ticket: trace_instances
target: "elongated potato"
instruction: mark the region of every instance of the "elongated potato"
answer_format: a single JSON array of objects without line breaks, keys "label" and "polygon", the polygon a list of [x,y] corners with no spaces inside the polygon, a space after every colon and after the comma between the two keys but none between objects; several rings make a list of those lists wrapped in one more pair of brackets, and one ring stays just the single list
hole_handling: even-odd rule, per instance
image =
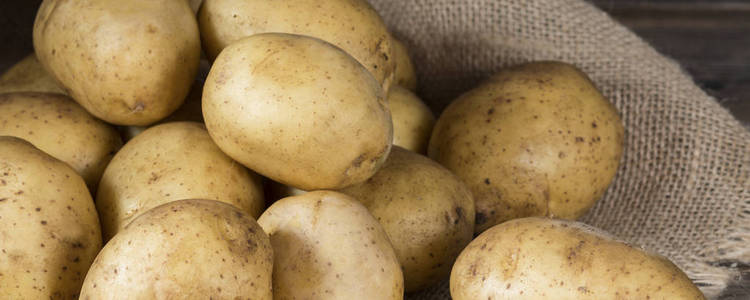
[{"label": "elongated potato", "polygon": [[662,256],[646,252],[622,242],[599,230],[578,222],[531,217],[509,221],[491,228],[472,241],[460,255],[453,268],[450,281],[450,293],[454,300],[493,299],[704,299],[702,293],[679,268]]},{"label": "elongated potato", "polygon": [[273,292],[275,300],[290,299],[403,299],[403,275],[394,251],[383,229],[363,205],[352,198],[340,193],[328,191],[312,191],[299,196],[284,198],[271,205],[257,221],[269,235],[274,251]]},{"label": "elongated potato", "polygon": [[261,33],[274,32],[304,35],[318,38],[328,42],[342,49],[353,57],[370,72],[387,92],[393,80],[395,67],[391,45],[392,40],[382,19],[366,0],[290,0],[282,2],[262,0],[205,0],[199,12],[199,23],[204,47],[209,58],[213,60],[227,46],[245,37]]},{"label": "elongated potato", "polygon": [[117,0],[73,0],[67,1],[45,0],[40,6],[34,25],[33,36],[35,52],[41,63],[69,92],[71,96],[92,114],[110,123],[121,125],[148,125],[169,115],[183,102],[197,71],[200,53],[200,40],[196,18],[187,1],[161,0],[132,0],[124,2]]},{"label": "elongated potato", "polygon": [[164,204],[151,210],[140,216],[108,242],[96,258],[85,279],[81,293],[81,299],[247,299],[272,300],[271,285],[273,253],[268,237],[253,218],[232,206],[218,201],[202,200],[182,200]]},{"label": "elongated potato", "polygon": [[220,201],[233,205],[255,218],[259,216],[265,206],[260,178],[224,154],[212,141],[202,124],[191,122],[176,122],[159,125],[148,129],[126,144],[115,156],[104,173],[96,199],[97,208],[101,217],[103,233],[106,241],[139,215],[164,203],[184,199],[204,199]]},{"label": "elongated potato", "polygon": [[66,164],[41,151],[28,142],[15,137],[0,136],[0,299],[76,299],[87,271],[102,244],[99,223],[93,201],[82,178]]},{"label": "elongated potato", "polygon": [[384,166],[371,178],[363,183],[341,190],[363,203],[383,227],[393,245],[404,273],[405,290],[411,292],[425,288],[443,279],[449,274],[453,262],[460,252],[472,240],[474,229],[474,203],[470,191],[455,175],[435,162],[423,156],[399,147],[395,145]]},{"label": "elongated potato", "polygon": [[250,36],[227,47],[215,61],[204,86],[203,101],[203,112],[207,129],[215,143],[228,155],[249,168],[278,182],[304,190],[337,189],[364,181],[375,173],[389,154],[392,138],[392,126],[390,114],[381,88],[371,75],[349,55],[330,44],[315,38],[289,34],[269,33]]},{"label": "elongated potato", "polygon": [[43,151],[68,164],[82,176],[90,190],[94,192],[105,168],[112,158],[122,145],[121,137],[113,127],[95,118],[70,98],[61,94],[21,92],[15,93],[0,94],[0,135],[8,135],[22,138],[30,142]]},{"label": "elongated potato", "polygon": [[396,85],[391,88],[388,94],[388,100],[392,118],[394,131],[393,138],[393,144],[421,154],[426,153],[427,148],[430,137],[435,121],[435,117],[429,108],[414,94],[408,90],[400,86]]},{"label": "elongated potato", "polygon": [[67,94],[63,89],[47,71],[42,66],[33,52],[14,65],[0,76],[0,93],[17,92],[41,92],[63,94]]},{"label": "elongated potato", "polygon": [[429,145],[428,155],[460,177],[472,191],[476,205],[476,232],[480,232],[492,226],[514,218],[533,216],[544,216],[569,219],[576,219],[585,214],[606,191],[617,171],[623,147],[624,130],[616,109],[597,89],[588,77],[574,66],[559,62],[535,62],[506,68],[476,88],[462,95],[448,106],[436,122]]}]

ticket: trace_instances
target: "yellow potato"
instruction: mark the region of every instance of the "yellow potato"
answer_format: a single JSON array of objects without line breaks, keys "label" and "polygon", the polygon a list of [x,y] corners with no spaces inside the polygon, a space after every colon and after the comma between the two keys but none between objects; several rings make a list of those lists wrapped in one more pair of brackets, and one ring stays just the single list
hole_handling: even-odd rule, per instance
[{"label": "yellow potato", "polygon": [[17,92],[42,92],[62,94],[67,94],[60,86],[53,77],[49,75],[39,62],[34,53],[32,53],[6,71],[0,78],[0,93]]},{"label": "yellow potato", "polygon": [[82,178],[66,164],[46,154],[26,141],[14,137],[0,136],[0,299],[76,299],[87,271],[102,244],[98,220],[94,204]]},{"label": "yellow potato", "polygon": [[85,279],[81,293],[81,299],[245,299],[272,300],[271,281],[273,265],[273,252],[268,237],[252,217],[232,206],[221,202],[206,200],[182,200],[165,204],[150,210],[136,219],[108,242],[98,255]]},{"label": "yellow potato", "polygon": [[602,95],[586,75],[571,65],[558,62],[535,62],[508,68],[500,72],[476,88],[462,95],[446,108],[434,127],[428,150],[429,156],[445,166],[461,178],[473,192],[476,206],[476,232],[480,232],[496,224],[515,218],[530,216],[545,216],[569,219],[575,219],[586,213],[607,189],[617,170],[622,152],[623,127],[616,110]]},{"label": "yellow potato", "polygon": [[202,199],[215,200],[231,204],[253,217],[258,217],[265,206],[260,178],[227,156],[213,143],[202,124],[190,122],[176,122],[159,125],[148,129],[127,143],[115,156],[104,172],[96,199],[96,203],[101,219],[104,238],[107,240],[138,216],[161,204],[182,199]]},{"label": "yellow potato", "polygon": [[0,94],[0,135],[15,136],[29,141],[36,147],[71,166],[86,182],[90,190],[94,192],[105,168],[114,155],[122,147],[122,142],[116,130],[111,126],[95,118],[87,112],[79,105],[67,96],[60,94],[25,92]]},{"label": "yellow potato", "polygon": [[391,38],[383,21],[366,0],[290,0],[279,3],[275,1],[257,0],[205,0],[199,12],[199,24],[204,48],[209,58],[214,59],[227,46],[245,37],[261,33],[273,32],[297,34],[319,38],[339,47],[352,56],[368,70],[387,92],[393,80],[395,67],[391,45]]},{"label": "yellow potato", "polygon": [[408,90],[397,85],[391,88],[388,94],[388,101],[393,123],[393,144],[421,154],[426,152],[428,143],[435,121],[435,117],[431,111],[418,97]]},{"label": "yellow potato", "polygon": [[403,275],[394,251],[383,229],[363,205],[347,195],[329,191],[313,191],[300,196],[284,198],[271,205],[257,221],[269,236],[274,250],[273,291],[275,300],[290,299],[403,299]]},{"label": "yellow potato", "polygon": [[402,42],[394,38],[392,40],[393,53],[396,63],[395,78],[394,80],[396,85],[402,86],[412,91],[415,91],[417,86],[417,81],[415,69],[407,48]]},{"label": "yellow potato", "polygon": [[453,262],[460,252],[472,240],[474,229],[474,203],[470,191],[455,175],[435,162],[423,156],[399,147],[395,146],[384,166],[371,178],[363,183],[341,190],[341,192],[349,195],[363,203],[383,227],[393,246],[403,270],[405,287],[407,292],[419,290],[434,284],[443,279],[449,274]]},{"label": "yellow potato", "polygon": [[388,155],[392,139],[392,125],[389,111],[381,88],[371,75],[349,55],[330,44],[315,38],[288,34],[270,33],[251,36],[228,46],[214,62],[204,87],[202,103],[206,126],[212,138],[223,151],[242,164],[275,181],[304,190],[336,189],[364,181],[375,173]]},{"label": "yellow potato", "polygon": [[96,117],[117,125],[148,125],[167,116],[179,107],[184,100],[197,72],[200,52],[200,39],[196,18],[187,1],[153,0],[133,0],[124,2],[117,0],[74,0],[66,1],[46,0],[41,3],[34,25],[33,38],[36,55],[42,64],[70,93],[72,97]]},{"label": "yellow potato", "polygon": [[705,299],[700,291],[680,269],[663,256],[646,252],[619,241],[599,230],[578,222],[531,217],[513,220],[496,226],[484,232],[468,245],[458,258],[452,270],[450,282],[450,295],[456,300],[493,299]]}]

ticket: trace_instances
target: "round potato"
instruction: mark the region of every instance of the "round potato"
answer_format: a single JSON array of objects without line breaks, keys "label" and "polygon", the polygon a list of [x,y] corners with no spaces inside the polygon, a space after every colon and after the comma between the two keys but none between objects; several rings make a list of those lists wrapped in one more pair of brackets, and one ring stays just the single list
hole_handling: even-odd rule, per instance
[{"label": "round potato", "polygon": [[388,94],[389,110],[390,108],[393,124],[393,144],[421,154],[426,153],[428,143],[435,121],[435,117],[431,111],[418,97],[408,90],[396,85],[391,88]]},{"label": "round potato", "polygon": [[269,236],[274,250],[273,285],[274,299],[403,299],[403,275],[394,251],[383,229],[363,205],[352,198],[341,193],[326,191],[312,191],[300,196],[284,198],[271,205],[257,221]]},{"label": "round potato", "polygon": [[182,200],[165,204],[148,211],[136,219],[108,242],[96,258],[87,275],[81,291],[81,299],[181,299],[185,298],[202,299],[272,299],[271,282],[273,263],[273,252],[268,237],[252,217],[232,206],[221,202],[206,200]]},{"label": "round potato", "polygon": [[476,206],[476,232],[480,232],[496,224],[515,218],[530,216],[545,216],[569,219],[575,219],[583,215],[604,193],[615,175],[622,152],[623,128],[616,109],[603,97],[586,75],[571,65],[558,62],[535,62],[505,69],[476,88],[462,95],[447,107],[436,123],[428,149],[429,156],[445,166],[461,178],[472,191]]},{"label": "round potato", "polygon": [[294,0],[286,1],[282,4],[274,1],[258,0],[205,0],[199,12],[199,24],[205,50],[209,58],[214,59],[227,46],[245,37],[260,33],[275,32],[296,34],[316,37],[339,47],[352,56],[368,70],[387,92],[394,77],[395,66],[391,46],[392,40],[382,19],[366,0]]},{"label": "round potato", "polygon": [[41,151],[28,142],[15,137],[0,136],[0,203],[0,295],[5,299],[77,299],[85,275],[102,244],[99,223],[93,201],[82,178],[66,164]]},{"label": "round potato", "polygon": [[694,299],[704,299],[703,295],[684,273],[666,258],[633,247],[617,240],[605,233],[584,224],[571,221],[532,217],[513,220],[493,227],[483,233],[470,243],[457,259],[452,271],[450,281],[450,294],[454,300],[475,299]]},{"label": "round potato", "polygon": [[182,199],[204,199],[215,200],[231,204],[253,217],[258,217],[265,205],[260,178],[237,163],[227,156],[213,143],[202,124],[190,122],[176,122],[159,125],[148,129],[127,143],[115,156],[107,167],[102,177],[96,199],[97,208],[101,217],[102,229],[106,241],[139,215],[161,204]]},{"label": "round potato", "polygon": [[208,131],[218,146],[231,157],[259,173],[278,182],[304,190],[337,189],[364,181],[375,173],[389,153],[392,139],[392,122],[382,90],[372,76],[349,55],[332,45],[316,38],[280,33],[270,33],[251,36],[228,46],[214,62],[204,87],[203,98],[203,113]]},{"label": "round potato", "polygon": [[17,63],[5,72],[0,78],[0,93],[19,92],[41,92],[63,94],[67,94],[52,76],[51,77],[39,62],[34,53],[32,53]]},{"label": "round potato", "polygon": [[122,141],[116,130],[111,126],[95,118],[74,101],[67,96],[59,94],[28,92],[0,94],[0,135],[14,136],[27,140],[43,151],[68,164],[84,179],[91,192],[95,192],[98,183],[106,166],[122,145]]},{"label": "round potato", "polygon": [[419,290],[434,284],[447,276],[450,272],[453,262],[460,252],[472,240],[474,229],[474,205],[471,193],[460,180],[448,170],[426,157],[395,146],[383,167],[371,178],[365,182],[340,191],[349,195],[363,203],[383,227],[393,246],[403,270],[405,287],[407,292]]},{"label": "round potato", "polygon": [[36,54],[42,64],[70,93],[72,97],[96,117],[117,125],[148,125],[167,116],[179,107],[185,98],[197,72],[200,52],[200,39],[196,18],[187,1],[153,0],[132,0],[125,3],[118,0],[74,0],[66,1],[44,0],[39,8],[33,30],[33,39]]},{"label": "round potato", "polygon": [[407,48],[402,42],[397,39],[393,38],[392,41],[393,52],[396,63],[395,78],[394,80],[396,85],[402,86],[412,91],[415,91],[417,86],[417,81],[415,69]]}]

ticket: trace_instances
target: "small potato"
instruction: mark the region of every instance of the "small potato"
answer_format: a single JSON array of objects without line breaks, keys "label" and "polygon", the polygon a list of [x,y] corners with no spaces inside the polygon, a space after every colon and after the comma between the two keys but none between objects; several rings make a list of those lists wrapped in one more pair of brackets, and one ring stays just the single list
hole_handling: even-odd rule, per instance
[{"label": "small potato", "polygon": [[531,217],[513,220],[493,227],[480,235],[466,247],[457,259],[452,271],[450,281],[450,295],[456,300],[493,299],[704,299],[703,295],[684,273],[666,258],[628,245],[597,229],[578,222]]},{"label": "small potato", "polygon": [[476,88],[462,95],[447,107],[437,121],[431,137],[428,152],[429,156],[449,169],[461,178],[472,191],[476,206],[476,233],[480,232],[492,226],[514,218],[530,216],[545,216],[569,219],[575,219],[585,214],[604,193],[614,177],[622,154],[624,130],[616,109],[602,95],[586,75],[572,65],[559,62],[535,62],[509,68],[500,72]]},{"label": "small potato", "polygon": [[[339,47],[352,56],[373,75],[386,92],[394,79],[395,63],[391,47],[391,37],[382,19],[366,0],[288,0],[283,2],[262,0],[205,0],[199,12],[199,23],[204,49],[210,59],[214,60],[225,47],[245,37],[260,33],[277,32],[303,35],[318,38]],[[336,76],[332,72],[329,76]]]},{"label": "small potato", "polygon": [[417,81],[415,69],[407,48],[402,42],[394,38],[392,40],[393,53],[396,61],[395,80],[395,85],[400,85],[412,91],[415,91],[417,86]]},{"label": "small potato", "polygon": [[106,241],[139,215],[161,204],[182,199],[204,199],[215,200],[231,204],[253,217],[259,216],[265,205],[260,178],[227,156],[213,143],[202,124],[190,122],[176,122],[159,125],[148,129],[127,143],[115,156],[104,172],[96,199],[97,208],[101,217],[103,233]]},{"label": "small potato", "polygon": [[0,94],[0,135],[14,136],[27,140],[43,151],[68,164],[82,176],[92,193],[96,191],[96,187],[106,166],[122,145],[122,140],[114,128],[91,115],[79,105],[67,96],[59,94],[28,92]]},{"label": "small potato", "polygon": [[398,86],[393,86],[388,93],[388,101],[393,123],[393,144],[421,154],[426,152],[428,143],[435,121],[435,117],[431,111],[418,97],[408,90]]},{"label": "small potato", "polygon": [[85,279],[81,293],[81,299],[266,299],[272,299],[271,282],[273,263],[273,252],[268,237],[252,217],[232,206],[217,201],[203,200],[182,200],[165,204],[148,211],[136,219],[108,242],[96,258]]},{"label": "small potato", "polygon": [[74,99],[96,117],[116,125],[148,125],[166,117],[182,104],[196,75],[200,53],[200,39],[196,18],[187,1],[161,0],[72,0],[66,1],[44,0],[39,8],[33,28],[33,38],[35,53],[46,70],[61,83]]},{"label": "small potato", "polygon": [[77,299],[85,275],[102,244],[99,223],[94,204],[83,180],[70,166],[46,154],[28,142],[15,137],[0,136],[0,299]]},{"label": "small potato", "polygon": [[336,192],[324,191],[312,191],[300,196],[284,198],[271,205],[257,221],[269,236],[274,250],[273,291],[275,300],[292,299],[403,299],[403,275],[394,251],[383,229],[364,206],[351,197]]},{"label": "small potato", "polygon": [[19,92],[40,92],[62,94],[67,94],[63,89],[47,71],[43,67],[39,62],[34,53],[32,53],[6,71],[0,78],[0,93]]},{"label": "small potato", "polygon": [[361,182],[373,175],[385,160],[390,150],[392,139],[392,121],[381,88],[372,76],[349,55],[334,46],[319,39],[291,34],[270,33],[254,35],[239,41],[225,48],[212,67],[204,87],[203,100],[203,113],[208,131],[215,142],[228,155],[249,168],[278,182],[304,190],[337,189]]},{"label": "small potato", "polygon": [[443,279],[449,274],[453,262],[460,252],[472,240],[474,229],[474,204],[470,191],[455,175],[435,162],[423,156],[395,146],[385,164],[374,176],[365,182],[340,191],[362,202],[383,227],[393,246],[403,270],[406,292],[412,292],[425,288]]}]

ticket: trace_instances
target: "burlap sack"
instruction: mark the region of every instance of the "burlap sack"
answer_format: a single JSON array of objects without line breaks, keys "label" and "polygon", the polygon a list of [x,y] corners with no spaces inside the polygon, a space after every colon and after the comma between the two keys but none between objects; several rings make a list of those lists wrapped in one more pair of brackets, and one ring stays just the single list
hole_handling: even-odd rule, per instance
[{"label": "burlap sack", "polygon": [[[661,55],[630,31],[590,4],[580,0],[370,0],[393,31],[411,50],[419,78],[419,93],[437,113],[458,95],[505,66],[535,60],[559,60],[572,63],[583,69],[620,111],[626,130],[626,147],[618,174],[608,192],[583,220],[638,245],[667,256],[686,272],[708,297],[715,297],[737,273],[736,269],[719,265],[723,261],[732,260],[750,263],[750,133],[713,99],[703,92],[675,62]],[[415,299],[449,299],[447,283],[409,298]]]}]

